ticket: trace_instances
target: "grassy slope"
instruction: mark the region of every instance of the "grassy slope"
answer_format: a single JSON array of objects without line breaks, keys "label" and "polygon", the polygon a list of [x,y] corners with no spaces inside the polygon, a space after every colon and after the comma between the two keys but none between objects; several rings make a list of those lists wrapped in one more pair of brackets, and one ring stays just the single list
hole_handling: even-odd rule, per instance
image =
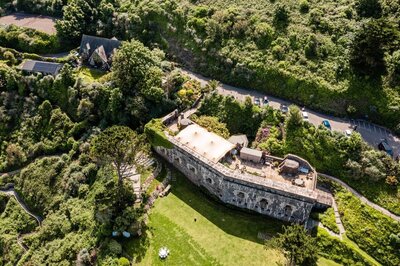
[{"label": "grassy slope", "polygon": [[335,192],[335,198],[338,205],[339,211],[342,217],[342,221],[345,227],[347,236],[362,249],[384,265],[398,265],[400,261],[400,251],[390,242],[390,235],[400,233],[400,223],[395,221],[366,205],[361,203],[359,199],[355,198],[352,194],[343,189]]},{"label": "grassy slope", "polygon": [[[279,264],[284,261],[283,255],[275,250],[266,250],[262,241],[257,237],[259,232],[271,236],[280,231],[283,224],[279,221],[230,209],[211,200],[182,176],[177,173],[177,181],[172,183],[173,188],[170,194],[166,197],[157,201],[150,215],[149,229],[147,233],[147,237],[125,243],[125,248],[129,255],[133,256],[140,265],[158,265],[165,264],[157,258],[159,247],[167,246],[171,250],[171,255],[164,263],[169,265],[258,265],[263,261],[268,261],[269,265]],[[336,265],[333,261],[321,259],[319,265]]]}]

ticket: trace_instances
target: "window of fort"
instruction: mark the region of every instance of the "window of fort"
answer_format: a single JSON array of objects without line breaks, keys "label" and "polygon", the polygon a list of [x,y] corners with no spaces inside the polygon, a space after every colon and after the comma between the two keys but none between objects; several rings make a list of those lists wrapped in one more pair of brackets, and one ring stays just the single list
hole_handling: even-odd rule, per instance
[{"label": "window of fort", "polygon": [[290,205],[286,205],[284,210],[285,216],[289,216],[290,215],[292,211],[292,207]]},{"label": "window of fort", "polygon": [[265,199],[261,199],[259,203],[259,205],[261,209],[262,210],[266,209],[268,205],[268,201]]},{"label": "window of fort", "polygon": [[239,192],[237,195],[238,199],[238,203],[241,204],[245,197],[245,194],[243,192]]},{"label": "window of fort", "polygon": [[197,173],[197,171],[195,167],[189,164],[188,163],[187,167],[189,170],[195,174]]},{"label": "window of fort", "polygon": [[207,178],[206,181],[208,184],[212,184],[213,183],[211,178]]},{"label": "window of fort", "polygon": [[175,162],[179,164],[183,163],[182,162],[181,158],[177,156],[175,158]]}]

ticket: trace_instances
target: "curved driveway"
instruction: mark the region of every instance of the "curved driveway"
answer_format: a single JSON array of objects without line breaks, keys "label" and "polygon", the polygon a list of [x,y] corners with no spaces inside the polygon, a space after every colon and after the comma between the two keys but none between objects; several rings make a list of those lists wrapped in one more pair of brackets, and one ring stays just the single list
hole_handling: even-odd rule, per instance
[{"label": "curved driveway", "polygon": [[[309,121],[313,124],[317,126],[321,124],[323,120],[329,120],[332,128],[332,130],[343,132],[346,130],[352,130],[356,127],[357,132],[359,132],[366,142],[376,148],[379,143],[382,139],[386,139],[394,151],[394,157],[400,154],[400,138],[391,133],[388,129],[362,120],[354,120],[334,117],[329,115],[327,115],[310,110],[306,110],[309,116]],[[218,93],[228,96],[232,96],[239,101],[244,101],[246,96],[255,97],[261,97],[268,96],[269,106],[275,109],[279,109],[281,104],[285,104],[289,106],[291,102],[267,95],[261,92],[253,90],[248,90],[241,88],[231,86],[226,84],[220,83],[220,85],[217,89]],[[179,69],[185,74],[194,79],[199,81],[204,87],[211,79],[185,69]]]}]

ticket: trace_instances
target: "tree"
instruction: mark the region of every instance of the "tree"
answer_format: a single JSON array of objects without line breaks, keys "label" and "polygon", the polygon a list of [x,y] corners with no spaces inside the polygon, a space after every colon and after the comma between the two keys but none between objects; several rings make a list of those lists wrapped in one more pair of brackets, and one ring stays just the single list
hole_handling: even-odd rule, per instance
[{"label": "tree", "polygon": [[207,116],[199,116],[201,117],[196,117],[192,120],[201,126],[206,128],[208,130],[226,139],[229,138],[229,134],[230,135],[225,123],[220,122],[218,118],[217,117]]},{"label": "tree", "polygon": [[396,50],[390,57],[389,55],[387,60],[388,70],[388,77],[389,85],[394,87],[400,85],[400,50]]},{"label": "tree", "polygon": [[357,14],[361,17],[368,17],[377,18],[381,17],[382,13],[382,8],[380,3],[379,0],[358,0],[356,3],[356,8]]},{"label": "tree", "polygon": [[274,24],[278,26],[285,27],[288,25],[289,21],[289,12],[286,6],[284,5],[278,5],[275,10],[274,17]]},{"label": "tree", "polygon": [[133,95],[139,92],[152,101],[154,96],[158,100],[161,89],[154,89],[157,88],[161,88],[161,82],[162,72],[160,68],[161,60],[155,53],[146,47],[141,42],[134,40],[130,42],[124,42],[120,48],[116,53],[113,60],[113,65],[112,69],[113,73],[113,77],[115,81],[125,95]]},{"label": "tree", "polygon": [[355,72],[358,74],[378,77],[386,72],[386,67],[384,59],[384,54],[394,49],[393,44],[396,45],[395,39],[399,40],[399,34],[395,27],[385,20],[379,19],[377,20],[373,19],[363,24],[356,34],[351,46],[350,59],[350,64]]},{"label": "tree", "polygon": [[294,105],[291,105],[289,108],[288,117],[286,121],[286,127],[288,130],[294,128],[292,129],[299,127],[303,122],[302,116],[298,107]]},{"label": "tree", "polygon": [[107,163],[111,163],[116,167],[118,178],[118,184],[120,188],[123,184],[124,172],[129,165],[139,166],[138,160],[139,160],[141,156],[145,155],[148,149],[148,146],[145,142],[143,136],[137,134],[136,132],[125,126],[113,126],[106,129],[92,140],[91,145],[91,154],[98,160]]},{"label": "tree", "polygon": [[316,241],[311,235],[309,235],[302,225],[296,224],[295,225],[284,227],[284,232],[277,234],[279,235],[268,242],[267,241],[267,245],[277,248],[281,249],[284,253],[289,265],[315,265],[318,258],[318,249]]},{"label": "tree", "polygon": [[97,20],[98,15],[97,8],[99,4],[100,0],[72,0],[67,2],[69,4],[63,7],[63,19],[57,20],[56,25],[57,33],[60,38],[69,43],[73,43],[79,40],[82,33],[94,33],[95,24],[93,22]]}]

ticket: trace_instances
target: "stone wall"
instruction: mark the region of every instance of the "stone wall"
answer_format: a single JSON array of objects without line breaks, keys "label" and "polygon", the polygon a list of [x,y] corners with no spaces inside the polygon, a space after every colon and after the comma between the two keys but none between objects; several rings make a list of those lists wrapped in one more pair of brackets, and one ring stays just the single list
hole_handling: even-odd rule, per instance
[{"label": "stone wall", "polygon": [[229,169],[219,163],[215,164],[196,154],[187,149],[187,147],[178,143],[171,137],[170,140],[174,145],[174,149],[166,149],[162,147],[156,147],[154,150],[172,164],[195,184],[202,187],[225,203],[244,208],[281,220],[293,222],[304,222],[308,217],[317,200],[318,194],[314,191],[287,186],[284,184],[276,184],[267,179],[263,180],[257,176],[252,179],[244,174],[240,178]]}]

